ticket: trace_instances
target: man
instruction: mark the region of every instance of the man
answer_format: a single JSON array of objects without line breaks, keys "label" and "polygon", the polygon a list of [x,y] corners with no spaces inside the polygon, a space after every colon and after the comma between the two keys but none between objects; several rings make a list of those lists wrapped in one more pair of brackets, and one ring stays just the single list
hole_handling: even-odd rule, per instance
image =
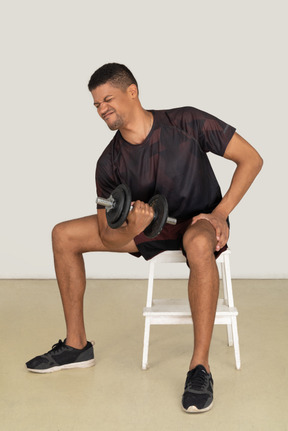
[{"label": "man", "polygon": [[[96,174],[97,194],[106,199],[118,184],[125,183],[130,187],[134,204],[124,224],[118,230],[108,227],[105,209],[98,205],[98,214],[58,224],[52,234],[55,269],[63,305],[67,328],[67,336],[63,343],[61,339],[48,353],[35,358],[25,364],[30,371],[46,373],[66,368],[94,366],[93,346],[86,338],[83,314],[83,300],[85,288],[85,271],[82,254],[86,252],[99,251],[126,252],[149,259],[165,249],[182,249],[191,270],[188,287],[194,330],[194,347],[181,404],[187,412],[208,411],[213,405],[213,383],[208,358],[218,297],[219,279],[215,257],[225,249],[229,233],[228,216],[244,195],[262,167],[262,159],[253,147],[235,132],[234,128],[209,114],[190,107],[158,111],[149,111],[142,108],[138,95],[138,84],[127,66],[111,63],[103,66],[92,75],[88,86],[99,114],[111,130],[118,131],[97,162]],[[147,238],[143,232],[153,219],[153,210],[146,202],[157,193],[165,195],[169,205],[169,215],[178,219],[177,226],[166,225],[156,238]],[[237,166],[229,189],[223,198],[206,154],[208,150],[235,162]]]}]

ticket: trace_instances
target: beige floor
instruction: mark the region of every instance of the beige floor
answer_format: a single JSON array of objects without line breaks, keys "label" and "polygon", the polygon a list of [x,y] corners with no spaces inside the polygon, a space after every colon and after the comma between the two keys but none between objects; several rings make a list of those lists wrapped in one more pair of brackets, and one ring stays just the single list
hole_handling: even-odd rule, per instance
[{"label": "beige floor", "polygon": [[[150,353],[150,370],[141,371],[142,340],[144,324],[142,314],[142,307],[145,301],[145,281],[137,280],[104,281],[98,280],[88,281],[86,297],[86,325],[89,338],[95,340],[96,366],[89,369],[63,371],[42,376],[25,371],[24,362],[36,355],[45,352],[60,338],[65,336],[61,306],[55,281],[10,281],[1,280],[0,285],[1,300],[0,319],[1,328],[0,401],[0,429],[4,431],[74,431],[99,430],[103,431],[182,430],[238,430],[281,431],[288,430],[287,360],[288,354],[287,332],[288,328],[288,280],[234,280],[234,297],[240,313],[238,319],[242,365],[241,372],[234,368],[233,348],[226,347],[226,331],[224,327],[215,326],[210,361],[215,384],[215,405],[210,412],[199,415],[188,415],[181,410],[180,402],[192,344],[191,326],[152,326]],[[162,281],[158,282],[158,290],[169,289],[186,294],[185,281]]]}]

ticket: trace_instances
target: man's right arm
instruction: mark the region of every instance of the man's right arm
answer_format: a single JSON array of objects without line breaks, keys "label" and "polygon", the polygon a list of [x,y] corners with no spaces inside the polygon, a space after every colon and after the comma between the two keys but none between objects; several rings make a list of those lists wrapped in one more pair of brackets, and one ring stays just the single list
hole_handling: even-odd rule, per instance
[{"label": "man's right arm", "polygon": [[98,212],[99,234],[103,245],[112,251],[114,250],[118,250],[128,244],[148,226],[153,219],[154,212],[150,206],[140,201],[136,201],[128,215],[127,220],[122,226],[116,229],[110,228],[107,222],[106,213],[106,209],[99,209]]}]

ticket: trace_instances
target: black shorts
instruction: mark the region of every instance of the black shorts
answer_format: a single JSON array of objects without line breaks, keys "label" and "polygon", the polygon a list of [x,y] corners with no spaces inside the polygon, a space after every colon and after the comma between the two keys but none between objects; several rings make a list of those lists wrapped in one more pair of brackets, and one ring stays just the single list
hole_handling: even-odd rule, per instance
[{"label": "black shorts", "polygon": [[[193,218],[186,220],[178,220],[176,225],[165,224],[162,230],[159,235],[154,238],[148,238],[143,232],[134,238],[135,243],[139,251],[135,253],[130,253],[134,256],[138,257],[143,256],[146,261],[151,259],[160,253],[167,250],[182,250],[184,256],[187,257],[183,245],[183,236],[187,229],[191,224]],[[215,253],[216,259],[221,253],[227,249],[227,244],[221,250]]]}]

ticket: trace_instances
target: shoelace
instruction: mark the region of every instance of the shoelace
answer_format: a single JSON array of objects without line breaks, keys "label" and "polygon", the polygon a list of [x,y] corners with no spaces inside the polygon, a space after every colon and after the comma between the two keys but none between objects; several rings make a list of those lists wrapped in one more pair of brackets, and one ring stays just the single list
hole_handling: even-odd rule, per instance
[{"label": "shoelace", "polygon": [[187,388],[191,390],[193,389],[195,390],[199,390],[203,389],[204,385],[205,387],[207,383],[207,374],[202,370],[197,370],[195,373],[190,376],[190,378],[187,383]]},{"label": "shoelace", "polygon": [[50,351],[50,352],[54,351],[52,352],[57,352],[58,350],[62,350],[65,345],[65,341],[64,343],[60,338],[58,342],[59,343],[57,343],[53,345],[51,350]]},{"label": "shoelace", "polygon": [[[67,347],[65,343],[66,339],[63,342],[60,338],[58,342],[59,343],[57,343],[53,345],[51,350],[48,352],[46,353],[56,352],[62,350]],[[95,345],[95,341],[92,341],[90,342],[93,347]]]}]

